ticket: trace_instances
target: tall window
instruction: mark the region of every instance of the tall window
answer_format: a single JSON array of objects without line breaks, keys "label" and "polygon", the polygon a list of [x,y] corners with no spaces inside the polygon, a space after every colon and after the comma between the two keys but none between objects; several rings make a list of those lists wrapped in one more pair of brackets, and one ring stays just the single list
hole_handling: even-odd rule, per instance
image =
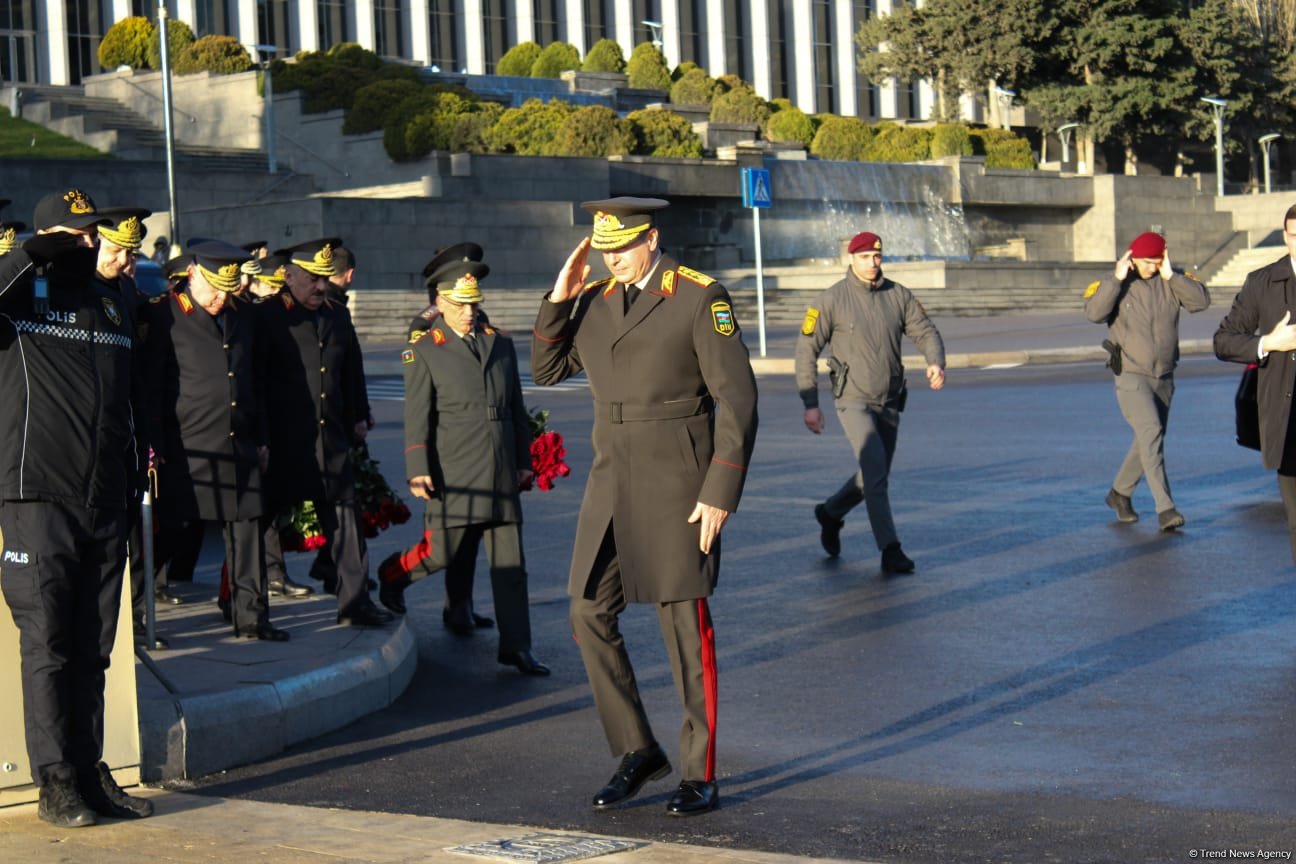
[{"label": "tall window", "polygon": [[786,49],[785,28],[790,28],[788,3],[783,0],[767,0],[767,24],[769,36],[768,48],[771,78],[770,85],[772,98],[788,97],[788,90],[790,54]]},{"label": "tall window", "polygon": [[456,43],[454,0],[428,0],[430,53],[429,62],[442,70],[449,72],[457,71],[461,66]]},{"label": "tall window", "polygon": [[[878,87],[857,71],[855,73],[855,79],[857,106],[857,114],[862,117],[875,118],[879,117],[879,94]],[[854,44],[854,34],[858,32],[860,25],[876,14],[876,3],[872,0],[857,0],[853,1],[852,35],[851,40]],[[819,110],[828,110],[821,106]],[[857,45],[855,51],[861,50]]]},{"label": "tall window", "polygon": [[678,17],[680,29],[680,61],[691,61],[705,67],[703,60],[706,56],[705,45],[705,22],[706,0],[678,0]]},{"label": "tall window", "polygon": [[36,81],[35,62],[35,29],[34,0],[0,0],[0,78],[5,82],[32,82]]},{"label": "tall window", "polygon": [[493,74],[500,59],[511,44],[509,21],[505,0],[482,0],[483,33],[486,70],[487,74]]},{"label": "tall window", "polygon": [[65,9],[68,39],[69,83],[78,84],[87,76],[99,72],[97,53],[100,41],[112,19],[111,0],[66,0]]},{"label": "tall window", "polygon": [[553,42],[559,41],[559,0],[532,0],[533,8],[534,41],[543,47]]},{"label": "tall window", "polygon": [[317,0],[317,44],[321,50],[326,50],[336,44],[353,41],[348,25],[347,0]]},{"label": "tall window", "polygon": [[288,0],[257,0],[258,24],[258,45],[276,45],[279,49],[279,56],[291,55],[293,51],[290,39]]},{"label": "tall window", "polygon": [[813,25],[815,93],[815,110],[822,112],[834,111],[836,105],[836,83],[837,79],[833,48],[833,0],[812,0],[812,21]]},{"label": "tall window", "polygon": [[402,21],[403,17],[402,0],[374,0],[374,26],[375,52],[381,57],[398,58],[402,56],[403,44],[403,32]]},{"label": "tall window", "polygon": [[651,42],[660,37],[660,28],[650,28],[641,22],[647,20],[661,23],[661,8],[659,0],[633,0],[632,4],[633,26],[633,41],[635,45],[645,42]]},{"label": "tall window", "polygon": [[749,20],[746,11],[746,4],[741,0],[723,0],[723,22],[725,47],[726,73],[737,75],[745,81],[751,81],[750,65],[743,47],[750,39]]},{"label": "tall window", "polygon": [[131,14],[134,16],[145,17],[151,20],[156,20],[158,4],[149,0],[132,0],[131,7]]},{"label": "tall window", "polygon": [[602,39],[611,37],[611,28],[613,17],[611,7],[612,0],[583,0],[583,11],[586,47],[587,50]]},{"label": "tall window", "polygon": [[[220,35],[230,35],[232,31],[232,19],[229,0],[197,0],[194,7],[195,17],[195,35],[199,37],[215,34]],[[156,19],[156,3],[149,17]]]},{"label": "tall window", "polygon": [[911,80],[897,80],[897,117],[907,119],[921,119],[920,88],[918,82]]}]

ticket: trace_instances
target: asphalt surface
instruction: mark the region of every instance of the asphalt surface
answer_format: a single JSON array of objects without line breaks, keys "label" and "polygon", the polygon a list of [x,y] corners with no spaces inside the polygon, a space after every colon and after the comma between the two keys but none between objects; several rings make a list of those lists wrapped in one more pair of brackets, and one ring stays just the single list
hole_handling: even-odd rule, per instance
[{"label": "asphalt surface", "polygon": [[[663,805],[679,776],[651,785],[629,807],[596,815],[587,802],[616,766],[604,744],[566,618],[566,569],[589,455],[590,397],[579,388],[527,392],[567,440],[573,474],[552,491],[524,498],[536,653],[555,669],[552,679],[525,679],[496,663],[493,630],[458,640],[439,624],[440,584],[416,584],[408,594],[420,665],[411,686],[393,706],[259,764],[179,785],[202,796],[429,816],[820,857],[890,862],[1183,861],[1215,852],[1296,852],[1293,703],[1296,687],[1296,585],[1274,478],[1232,440],[1232,399],[1238,368],[1194,357],[1181,366],[1167,447],[1170,476],[1186,529],[1160,534],[1145,489],[1134,496],[1143,521],[1119,526],[1101,502],[1131,437],[1117,410],[1109,376],[1095,363],[951,373],[945,392],[926,391],[915,369],[892,479],[892,500],[905,549],[919,564],[914,576],[885,578],[861,508],[847,522],[841,559],[824,558],[810,510],[850,473],[848,448],[835,422],[818,438],[805,431],[792,380],[784,374],[761,377],[761,432],[742,508],[725,528],[721,582],[713,602],[721,679],[719,758],[722,810],[694,820],[669,820]],[[657,737],[673,754],[679,711],[654,614],[636,606],[622,623]],[[392,478],[400,474],[400,402],[380,401],[371,449]],[[373,561],[414,538],[408,525],[371,543]],[[477,590],[479,612],[491,612],[484,560]]]}]

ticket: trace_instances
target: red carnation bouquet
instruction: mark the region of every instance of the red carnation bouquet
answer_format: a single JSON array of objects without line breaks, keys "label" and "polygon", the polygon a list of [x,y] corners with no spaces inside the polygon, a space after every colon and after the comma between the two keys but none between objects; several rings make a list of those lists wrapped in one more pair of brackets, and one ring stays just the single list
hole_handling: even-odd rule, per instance
[{"label": "red carnation bouquet", "polygon": [[[535,477],[533,483],[542,491],[551,491],[556,478],[569,476],[570,468],[564,461],[566,454],[562,436],[557,432],[546,429],[550,411],[538,408],[530,414],[531,438],[530,450]],[[532,486],[528,484],[522,491],[528,491]]]},{"label": "red carnation bouquet", "polygon": [[392,525],[405,524],[411,517],[411,511],[396,492],[389,485],[378,467],[378,462],[370,457],[366,445],[362,443],[354,447],[351,452],[357,507],[359,512],[360,526],[366,538],[373,538]]},{"label": "red carnation bouquet", "polygon": [[282,547],[284,551],[304,552],[314,551],[326,545],[326,540],[313,502],[307,501],[298,504],[279,516],[276,521]]}]

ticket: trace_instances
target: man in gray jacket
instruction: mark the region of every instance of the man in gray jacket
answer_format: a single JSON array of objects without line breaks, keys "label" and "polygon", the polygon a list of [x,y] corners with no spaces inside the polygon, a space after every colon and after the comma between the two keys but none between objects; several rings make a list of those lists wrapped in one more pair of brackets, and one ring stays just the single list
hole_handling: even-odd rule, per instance
[{"label": "man in gray jacket", "polygon": [[796,376],[807,428],[817,435],[823,431],[823,416],[818,403],[817,360],[825,346],[832,343],[832,383],[837,413],[855,452],[858,470],[836,493],[814,508],[824,550],[832,557],[841,554],[840,533],[845,514],[864,501],[875,541],[882,553],[881,566],[885,573],[912,573],[915,564],[903,553],[893,520],[888,495],[889,472],[896,445],[899,421],[907,393],[901,356],[901,335],[907,335],[925,355],[928,385],[935,391],[944,387],[945,350],[939,333],[912,292],[882,275],[882,239],[872,232],[861,232],[849,243],[850,267],[845,277],[823,293],[807,311],[796,347]]},{"label": "man in gray jacket", "polygon": [[1179,357],[1178,325],[1181,306],[1194,313],[1208,308],[1210,300],[1205,286],[1194,278],[1171,267],[1164,237],[1151,231],[1139,235],[1117,262],[1114,272],[1091,284],[1085,292],[1085,315],[1091,322],[1107,324],[1110,338],[1103,343],[1110,356],[1108,364],[1114,373],[1117,402],[1135,437],[1106,498],[1106,504],[1115,510],[1119,521],[1132,522],[1138,519],[1130,498],[1141,476],[1145,475],[1156,506],[1160,531],[1170,531],[1182,526],[1185,521],[1174,504],[1164,463],[1164,440],[1174,388],[1173,373]]}]

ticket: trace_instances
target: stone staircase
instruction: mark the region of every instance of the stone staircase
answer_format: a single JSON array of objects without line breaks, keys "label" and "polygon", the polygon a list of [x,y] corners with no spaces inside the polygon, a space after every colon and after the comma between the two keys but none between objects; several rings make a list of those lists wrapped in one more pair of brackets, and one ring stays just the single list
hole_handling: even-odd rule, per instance
[{"label": "stone staircase", "polygon": [[[159,103],[156,117],[144,117],[116,100],[86,96],[81,86],[22,85],[21,114],[23,119],[33,122],[101,151],[111,153],[123,159],[157,161],[166,159],[166,149],[162,121],[162,108]],[[266,154],[259,150],[232,149],[176,144],[174,150],[176,161],[188,163],[192,167],[249,172],[266,172],[268,167]]]},{"label": "stone staircase", "polygon": [[1239,250],[1229,260],[1207,283],[1209,288],[1239,288],[1249,273],[1274,262],[1285,254],[1285,247],[1270,244]]}]

